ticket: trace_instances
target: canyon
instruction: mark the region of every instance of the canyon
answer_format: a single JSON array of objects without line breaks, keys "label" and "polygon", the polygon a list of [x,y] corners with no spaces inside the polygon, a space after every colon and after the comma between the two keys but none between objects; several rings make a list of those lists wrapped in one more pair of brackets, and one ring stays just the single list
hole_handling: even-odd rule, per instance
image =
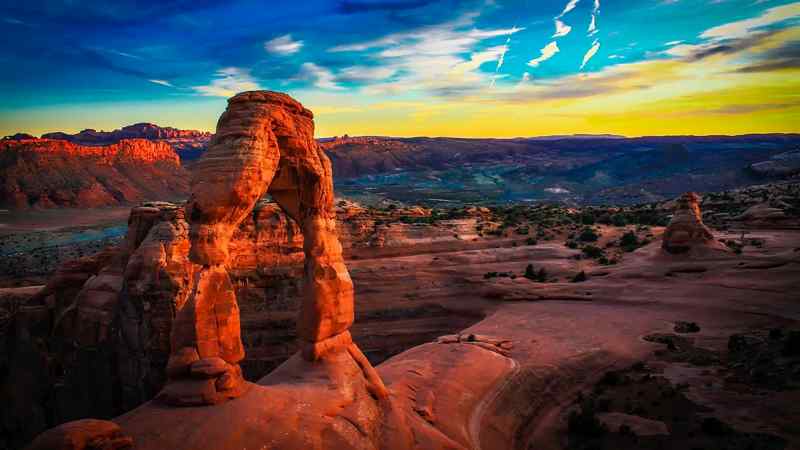
[{"label": "canyon", "polygon": [[[336,193],[366,205],[380,205],[392,202],[430,206],[513,204],[546,201],[573,205],[632,204],[670,200],[688,190],[713,192],[796,178],[798,174],[796,154],[800,139],[795,133],[734,136],[677,136],[628,138],[620,136],[586,135],[507,139],[425,138],[402,138],[374,136],[319,138],[318,142],[331,161]],[[40,142],[40,146],[50,145],[55,153],[64,140],[83,146],[117,145],[122,139],[142,139],[171,146],[178,155],[184,170],[174,175],[187,184],[192,168],[206,151],[211,138],[211,133],[140,123],[109,132],[89,130],[74,134],[58,132],[44,134],[49,140]],[[80,172],[64,172],[63,179],[74,185],[91,185],[94,179]],[[20,194],[0,191],[0,203],[11,209],[18,203],[12,196]],[[94,202],[60,202],[59,206],[92,207]],[[3,139],[10,142],[34,138],[23,133]],[[118,178],[119,190],[125,190],[130,183]],[[50,207],[50,203],[32,201],[37,208]],[[36,161],[30,161],[27,171],[37,170]],[[11,177],[17,169],[12,167],[5,169]],[[149,201],[169,198],[147,197]],[[141,165],[143,171],[154,170]],[[33,190],[25,196],[36,196]]]},{"label": "canyon", "polygon": [[[131,208],[123,227],[108,216],[93,239],[98,250],[76,258],[70,247],[85,251],[88,218],[70,219],[83,227],[68,227],[69,210],[49,211],[63,228],[20,223],[0,240],[3,255],[0,321],[2,348],[0,391],[4,405],[0,441],[4,448],[77,448],[573,448],[687,448],[722,442],[733,448],[794,448],[800,441],[792,425],[798,414],[797,290],[800,277],[800,186],[792,180],[629,206],[575,206],[553,203],[435,208],[389,203],[376,207],[334,197],[331,155],[340,146],[377,145],[374,138],[341,138],[320,146],[313,139],[313,114],[291,98],[274,92],[249,92],[233,97],[203,158],[193,164],[187,202],[147,201]],[[119,155],[106,147],[92,147],[96,159],[112,165]],[[661,153],[680,159],[688,154],[677,146]],[[36,240],[62,239],[60,245],[37,247]],[[44,262],[57,268],[53,274],[38,275]]]}]

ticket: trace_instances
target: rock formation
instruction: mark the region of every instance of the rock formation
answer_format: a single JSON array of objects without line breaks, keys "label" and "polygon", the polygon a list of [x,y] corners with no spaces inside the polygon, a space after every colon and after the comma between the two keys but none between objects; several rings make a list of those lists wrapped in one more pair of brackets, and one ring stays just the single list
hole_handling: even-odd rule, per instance
[{"label": "rock formation", "polygon": [[186,173],[180,164],[178,156],[168,144],[139,139],[123,140],[118,143],[106,146],[92,147],[77,145],[66,141],[43,139],[27,140],[0,140],[0,207],[18,209],[31,207],[46,208],[61,206],[74,207],[92,207],[107,206],[152,199],[164,199],[181,198],[187,191]]},{"label": "rock formation", "polygon": [[664,232],[662,247],[666,252],[675,254],[688,252],[692,247],[707,245],[714,242],[714,237],[710,229],[703,223],[702,216],[699,205],[699,196],[691,191],[681,196],[677,201],[676,209],[669,225]]},{"label": "rock formation", "polygon": [[239,311],[233,286],[225,266],[229,257],[229,243],[237,227],[254,208],[258,199],[267,191],[303,230],[305,261],[305,294],[297,324],[298,337],[302,340],[302,356],[309,361],[315,361],[328,352],[346,350],[362,369],[376,395],[385,396],[385,388],[372,367],[351,339],[349,329],[354,319],[353,286],[342,257],[342,249],[335,231],[333,182],[330,162],[314,140],[313,114],[285,94],[259,91],[240,94],[230,99],[228,107],[219,120],[216,134],[206,154],[194,169],[191,186],[192,192],[187,209],[190,226],[190,260],[201,267],[195,276],[189,299],[176,316],[172,334],[172,351],[167,367],[169,380],[159,397],[172,404],[211,404],[242,395],[244,385],[239,363],[245,356],[240,334]]},{"label": "rock formation", "polygon": [[97,131],[90,128],[74,134],[59,132],[46,133],[42,135],[42,139],[51,139],[64,140],[81,145],[95,146],[100,145],[109,145],[117,143],[125,139],[144,139],[152,141],[167,143],[173,147],[183,159],[196,159],[207,146],[213,133],[195,130],[185,130],[168,127],[162,127],[149,123],[138,123],[110,131]]},{"label": "rock formation", "polygon": [[28,446],[26,450],[121,450],[134,448],[133,441],[129,436],[125,436],[119,426],[113,422],[91,419],[85,419],[67,423],[41,434]]}]

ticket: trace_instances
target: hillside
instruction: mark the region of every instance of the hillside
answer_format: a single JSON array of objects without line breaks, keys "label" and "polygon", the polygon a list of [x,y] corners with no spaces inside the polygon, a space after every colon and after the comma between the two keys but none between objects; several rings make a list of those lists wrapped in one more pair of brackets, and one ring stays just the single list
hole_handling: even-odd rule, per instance
[{"label": "hillside", "polygon": [[151,199],[172,199],[184,197],[188,189],[188,175],[181,165],[178,155],[169,144],[141,139],[123,139],[119,143],[103,146],[83,146],[61,140],[41,139],[3,140],[0,144],[0,207],[14,209],[64,207],[92,207],[116,205]]},{"label": "hillside", "polygon": [[741,136],[688,136],[621,138],[598,136],[496,139],[430,138],[345,138],[323,143],[337,173],[337,189],[343,194],[370,203],[386,200],[432,204],[461,203],[498,203],[546,200],[577,204],[632,204],[673,198],[688,189],[705,192],[739,188],[796,173],[752,170],[751,166],[798,148],[800,139],[799,135],[745,135]]}]

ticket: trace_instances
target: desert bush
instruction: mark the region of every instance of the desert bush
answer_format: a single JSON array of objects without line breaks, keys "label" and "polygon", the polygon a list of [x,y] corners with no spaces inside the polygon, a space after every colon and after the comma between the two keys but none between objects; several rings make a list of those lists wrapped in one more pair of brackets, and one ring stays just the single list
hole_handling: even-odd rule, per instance
[{"label": "desert bush", "polygon": [[592,228],[586,227],[581,231],[578,237],[579,240],[583,242],[594,242],[598,240],[599,236]]},{"label": "desert bush", "polygon": [[584,271],[581,271],[573,277],[571,281],[571,282],[576,283],[583,282],[587,281],[588,277]]}]

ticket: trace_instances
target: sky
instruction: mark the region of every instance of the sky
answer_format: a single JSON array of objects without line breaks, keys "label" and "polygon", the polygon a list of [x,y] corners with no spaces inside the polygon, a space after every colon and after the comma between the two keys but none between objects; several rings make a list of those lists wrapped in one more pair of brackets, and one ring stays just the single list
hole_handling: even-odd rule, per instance
[{"label": "sky", "polygon": [[432,1],[426,0],[255,1],[165,0],[159,1],[1,0],[0,5],[0,135],[60,131],[74,132],[87,128],[109,130],[137,122],[213,131],[229,97],[241,91],[263,89],[287,92],[315,113],[317,137],[341,135],[516,137],[605,132],[630,136],[686,134],[738,134],[762,132],[800,132],[800,2],[773,0],[487,0]]}]

